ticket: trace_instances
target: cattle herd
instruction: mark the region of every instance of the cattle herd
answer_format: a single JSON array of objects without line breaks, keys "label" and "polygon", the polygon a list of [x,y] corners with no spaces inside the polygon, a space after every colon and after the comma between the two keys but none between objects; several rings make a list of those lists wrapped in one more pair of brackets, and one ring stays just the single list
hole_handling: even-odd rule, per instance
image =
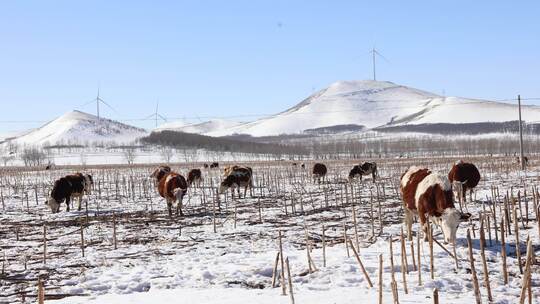
[{"label": "cattle herd", "polygon": [[[355,285],[353,278],[358,272],[348,269],[354,260],[341,260],[345,253],[352,258],[356,248],[361,259],[366,259],[370,274],[376,275],[377,262],[374,253],[382,253],[384,257],[383,273],[388,274],[390,253],[380,244],[400,242],[409,249],[411,259],[421,251],[413,243],[421,244],[423,257],[414,259],[426,269],[428,251],[423,247],[435,244],[463,265],[467,248],[463,231],[472,232],[474,245],[481,240],[480,231],[487,227],[490,253],[500,255],[497,243],[490,245],[504,229],[508,249],[508,267],[514,274],[517,257],[513,241],[521,234],[521,244],[533,230],[526,222],[540,213],[538,205],[540,195],[535,185],[539,179],[533,170],[519,172],[513,157],[499,157],[494,161],[472,156],[464,160],[444,158],[406,159],[349,160],[283,161],[265,161],[172,165],[95,166],[77,169],[56,167],[45,170],[30,170],[5,174],[0,177],[0,206],[3,210],[0,236],[5,238],[6,273],[13,273],[15,268],[27,269],[17,262],[27,255],[33,265],[56,263],[61,259],[72,262],[79,256],[94,257],[107,256],[113,265],[121,265],[114,259],[127,259],[135,265],[146,263],[149,248],[158,248],[154,256],[165,261],[170,255],[182,260],[191,254],[198,259],[209,248],[219,248],[225,242],[235,250],[258,254],[256,263],[268,263],[269,272],[252,276],[257,284],[268,281],[274,256],[266,253],[279,248],[276,244],[280,231],[288,254],[301,256],[300,250],[309,249],[307,261],[295,257],[293,275],[297,279],[313,257],[318,268],[323,264],[321,258],[326,246],[343,245],[328,251],[328,263],[335,267],[326,269],[324,275],[347,272],[347,286]],[[52,274],[46,286],[57,286],[68,296],[72,296],[70,287],[63,284],[79,274],[69,263],[58,273]],[[441,281],[454,279],[445,274],[451,268],[444,252],[435,250]],[[20,285],[14,281],[3,286],[0,279],[0,295],[7,290],[15,296]],[[219,281],[231,279],[226,271],[217,269]],[[212,249],[198,267],[212,262]],[[463,267],[456,274],[460,280],[468,277]],[[489,259],[490,273],[501,263]],[[103,271],[98,265],[94,273]],[[168,275],[177,278],[172,270]],[[30,244],[25,240],[38,240]],[[496,276],[497,284],[503,281]]]},{"label": "cattle herd", "polygon": [[[406,227],[409,239],[413,238],[411,228],[414,218],[418,219],[424,231],[425,240],[427,240],[427,228],[429,221],[441,227],[445,242],[450,243],[455,242],[457,229],[460,222],[467,220],[471,217],[470,213],[464,214],[455,209],[453,188],[458,189],[458,195],[465,201],[467,190],[472,191],[477,186],[480,179],[480,173],[475,165],[461,160],[453,165],[447,176],[422,167],[414,166],[409,168],[402,174],[399,187],[405,210],[404,222]],[[159,166],[150,175],[154,180],[154,184],[160,196],[165,199],[169,216],[173,215],[173,206],[178,217],[183,215],[182,209],[183,201],[189,186],[199,186],[203,178],[201,170],[196,168],[189,171],[187,180],[180,174],[174,171],[168,166]],[[70,211],[70,202],[77,197],[79,204],[77,209],[81,211],[81,201],[84,194],[89,194],[93,185],[93,178],[90,174],[77,173],[56,179],[46,203],[54,214],[59,212],[60,204],[65,202],[67,206],[65,210]],[[240,165],[228,165],[223,170],[223,178],[216,192],[222,194],[230,189],[233,200],[235,188],[240,199],[242,187],[245,198],[248,190],[253,188],[253,171],[251,167]],[[374,183],[377,176],[377,164],[373,162],[365,162],[362,164],[354,165],[348,176],[348,181],[352,183],[357,179],[362,180],[362,176],[371,175]],[[320,183],[325,180],[328,170],[326,165],[322,163],[315,163],[312,168],[312,175],[314,182]],[[204,163],[204,168],[219,168],[219,164],[215,162],[209,165]],[[297,163],[291,164],[296,167]],[[303,163],[301,167],[306,168]]]}]

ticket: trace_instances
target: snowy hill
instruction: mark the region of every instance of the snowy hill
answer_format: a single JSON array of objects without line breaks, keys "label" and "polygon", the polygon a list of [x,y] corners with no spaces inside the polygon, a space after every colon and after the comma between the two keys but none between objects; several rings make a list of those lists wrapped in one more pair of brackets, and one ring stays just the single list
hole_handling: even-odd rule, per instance
[{"label": "snowy hill", "polygon": [[103,118],[99,119],[95,116],[90,114],[78,111],[71,111],[48,123],[43,126],[14,139],[15,143],[22,144],[38,145],[49,144],[81,144],[97,142],[107,142],[123,144],[132,142],[148,133],[144,130],[115,121]]},{"label": "snowy hill", "polygon": [[189,123],[182,121],[171,122],[162,124],[157,128],[153,130],[157,132],[166,130],[175,131],[179,131],[187,133],[191,133],[204,135],[226,129],[230,129],[240,125],[240,123],[228,120],[220,119],[216,119],[198,123]]},{"label": "snowy hill", "polygon": [[[484,122],[503,122],[517,119],[517,107],[511,104],[455,97],[444,97],[424,91],[388,82],[365,80],[363,81],[342,81],[334,83],[328,87],[310,96],[295,106],[283,112],[270,117],[239,125],[231,128],[209,133],[209,135],[218,136],[237,134],[247,134],[253,136],[268,136],[284,134],[298,134],[310,129],[326,128],[334,126],[347,125],[357,125],[372,128],[388,125],[405,125],[435,123],[450,123],[454,124]],[[528,121],[540,121],[540,107],[532,106],[523,106],[523,120]]]}]

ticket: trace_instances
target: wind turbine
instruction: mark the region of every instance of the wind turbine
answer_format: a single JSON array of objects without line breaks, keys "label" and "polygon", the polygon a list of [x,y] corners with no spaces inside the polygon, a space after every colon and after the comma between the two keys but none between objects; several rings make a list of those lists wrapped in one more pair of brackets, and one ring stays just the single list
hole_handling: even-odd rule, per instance
[{"label": "wind turbine", "polygon": [[100,91],[99,86],[97,92],[97,96],[94,100],[92,100],[96,102],[97,114],[98,121],[100,121],[100,103],[102,103],[108,107],[112,110],[116,112],[115,110],[100,97]]},{"label": "wind turbine", "polygon": [[379,52],[373,47],[371,51],[369,53],[373,54],[372,55],[373,74],[373,80],[376,81],[376,56],[378,56],[382,58],[386,61],[388,62],[388,60]]},{"label": "wind turbine", "polygon": [[155,121],[155,126],[157,129],[158,124],[158,120],[160,119],[166,122],[167,120],[167,119],[158,113],[159,105],[159,99],[156,103],[156,108],[154,113],[145,118],[146,119],[148,119],[153,118]]}]

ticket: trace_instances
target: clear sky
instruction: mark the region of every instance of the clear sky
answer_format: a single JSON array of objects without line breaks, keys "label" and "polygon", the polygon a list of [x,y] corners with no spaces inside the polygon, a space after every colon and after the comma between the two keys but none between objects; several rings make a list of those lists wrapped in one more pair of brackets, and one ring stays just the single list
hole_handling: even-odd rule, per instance
[{"label": "clear sky", "polygon": [[136,120],[152,114],[159,98],[161,115],[172,117],[234,117],[238,120],[255,119],[250,116],[275,113],[294,105],[313,92],[339,80],[368,79],[372,77],[370,50],[374,45],[389,61],[379,60],[377,78],[446,95],[494,99],[512,98],[519,93],[525,97],[540,97],[540,1],[400,1],[200,1],[0,1],[0,132],[30,128],[76,108],[95,114],[95,104],[80,107],[95,97],[99,85],[102,97],[116,110],[104,109],[104,116],[151,128],[153,122]]}]

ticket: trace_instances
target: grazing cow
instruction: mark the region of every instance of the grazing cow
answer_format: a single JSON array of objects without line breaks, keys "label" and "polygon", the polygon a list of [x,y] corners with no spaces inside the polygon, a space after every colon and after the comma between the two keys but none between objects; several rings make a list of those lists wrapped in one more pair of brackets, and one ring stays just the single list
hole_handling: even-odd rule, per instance
[{"label": "grazing cow", "polygon": [[222,176],[226,177],[230,175],[233,172],[240,168],[244,168],[250,171],[252,175],[252,171],[251,167],[244,166],[240,165],[229,165],[224,168],[224,175]]},{"label": "grazing cow", "polygon": [[65,201],[67,206],[65,211],[70,211],[70,201],[72,194],[72,186],[70,182],[67,178],[63,177],[57,180],[56,180],[50,193],[49,198],[45,202],[49,207],[53,213],[58,213],[60,208],[60,204]]},{"label": "grazing cow", "polygon": [[81,173],[75,173],[75,174],[64,176],[70,182],[71,186],[71,200],[74,201],[78,197],[78,211],[81,211],[82,206],[81,205],[83,197],[85,193],[89,193],[91,190],[91,184],[92,186],[91,178]]},{"label": "grazing cow", "polygon": [[470,214],[463,214],[454,207],[454,200],[451,185],[446,176],[436,173],[434,173],[427,169],[413,166],[406,171],[401,177],[400,188],[403,200],[405,212],[405,222],[409,240],[412,240],[412,224],[414,216],[418,216],[419,220],[424,232],[424,240],[428,241],[427,228],[428,217],[436,224],[442,228],[445,242],[450,243],[455,242],[457,229],[460,221],[469,219]]},{"label": "grazing cow", "polygon": [[195,182],[197,187],[200,187],[200,184],[202,180],[202,174],[200,169],[191,169],[188,173],[187,181],[188,185],[189,186],[190,186]]},{"label": "grazing cow", "polygon": [[296,161],[295,163],[294,161],[292,164],[293,167],[296,167],[297,165]]},{"label": "grazing cow", "polygon": [[[528,157],[524,156],[523,159],[524,165],[527,166],[528,164]],[[518,165],[522,165],[520,164],[520,160],[519,156],[517,157],[516,158],[516,162]]]},{"label": "grazing cow", "polygon": [[209,168],[209,165],[206,163],[205,162],[203,166],[205,169]]},{"label": "grazing cow", "polygon": [[221,183],[219,189],[219,193],[222,194],[230,188],[232,189],[232,196],[234,199],[234,190],[236,187],[239,198],[240,198],[240,187],[244,187],[244,199],[246,196],[247,189],[249,186],[250,190],[253,186],[252,181],[253,176],[251,167],[233,166],[230,172]]},{"label": "grazing cow", "polygon": [[318,183],[321,183],[321,177],[324,181],[324,179],[327,173],[327,166],[321,163],[315,163],[312,169],[312,174],[315,182],[316,179]]},{"label": "grazing cow", "polygon": [[377,167],[376,163],[372,163],[366,162],[361,165],[355,165],[351,170],[349,174],[349,182],[351,182],[354,178],[359,177],[361,181],[362,180],[362,176],[371,174],[372,176],[373,182],[375,182],[377,174]]},{"label": "grazing cow", "polygon": [[472,197],[473,188],[477,186],[481,177],[479,172],[477,168],[474,164],[470,163],[466,163],[461,160],[454,164],[449,173],[448,178],[452,184],[455,184],[459,187],[461,187],[461,196],[464,202],[466,201],[466,193],[469,188],[471,196]]},{"label": "grazing cow", "polygon": [[210,168],[219,168],[219,163],[217,162],[212,162],[214,163],[210,164]]},{"label": "grazing cow", "polygon": [[305,163],[302,163],[301,166],[302,169],[305,169]]},{"label": "grazing cow", "polygon": [[158,182],[158,191],[161,197],[162,197],[166,200],[169,216],[172,216],[172,207],[173,203],[176,203],[176,215],[183,215],[182,208],[183,197],[187,192],[188,185],[184,177],[176,172],[164,172],[166,173],[157,175],[161,177]]}]

